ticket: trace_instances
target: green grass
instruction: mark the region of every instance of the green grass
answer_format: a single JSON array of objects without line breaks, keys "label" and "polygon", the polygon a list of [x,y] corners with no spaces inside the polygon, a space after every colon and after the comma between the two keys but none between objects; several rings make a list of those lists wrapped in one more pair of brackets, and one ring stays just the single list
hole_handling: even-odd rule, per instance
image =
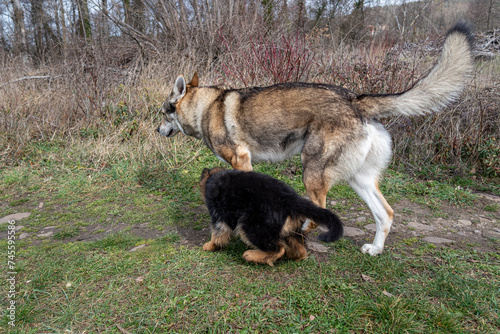
[{"label": "green grass", "polygon": [[70,227],[65,226],[53,236],[54,239],[58,239],[62,240],[63,239],[71,238],[78,235],[79,233],[80,228],[77,226],[68,226]]},{"label": "green grass", "polygon": [[[421,333],[496,333],[500,328],[499,308],[500,260],[498,253],[477,252],[472,249],[440,249],[415,237],[395,242],[381,256],[371,257],[360,253],[359,246],[348,238],[329,245],[328,259],[319,259],[313,255],[301,262],[282,260],[273,267],[248,264],[241,257],[246,247],[240,240],[233,240],[225,250],[213,254],[185,244],[177,229],[199,230],[208,226],[209,215],[199,208],[203,205],[198,189],[199,176],[203,167],[223,166],[208,150],[188,141],[185,153],[166,159],[154,157],[143,165],[131,158],[112,158],[100,170],[89,166],[85,157],[78,154],[76,147],[37,143],[31,150],[30,161],[0,171],[0,195],[7,214],[29,210],[33,214],[21,222],[33,234],[48,226],[55,226],[56,231],[52,239],[18,240],[16,244],[17,297],[16,328],[9,328],[6,316],[1,318],[0,330],[15,333],[120,333],[117,325],[133,333]],[[417,180],[399,172],[388,171],[381,186],[390,202],[405,199],[428,206],[438,213],[441,203],[467,207],[475,204],[476,198],[470,191],[445,182]],[[304,195],[299,158],[279,164],[257,164],[254,169],[286,182]],[[328,198],[337,212],[344,213],[363,204],[346,184],[341,183],[330,190]],[[145,225],[162,233],[157,239],[144,239],[131,233],[132,228]],[[72,238],[92,228],[96,240],[84,242],[67,242]],[[0,243],[0,249],[7,250],[8,244],[4,238]],[[495,213],[499,206],[492,205],[486,211]],[[119,231],[109,231],[121,224],[126,226]],[[5,311],[8,301],[4,298],[0,303]],[[130,253],[138,244],[147,246]]]},{"label": "green grass", "polygon": [[490,212],[498,212],[500,207],[500,205],[496,204],[489,204],[485,206],[484,210]]},{"label": "green grass", "polygon": [[[262,332],[309,332],[314,333],[335,332],[411,333],[466,332],[494,333],[500,326],[498,314],[498,291],[500,272],[497,257],[491,254],[472,254],[460,251],[427,249],[422,255],[394,256],[409,249],[404,246],[375,258],[364,256],[347,239],[333,245],[330,260],[319,264],[313,257],[302,262],[282,261],[273,267],[246,264],[241,257],[244,246],[236,240],[224,252],[212,253],[180,246],[177,238],[170,236],[153,241],[146,247],[132,253],[127,251],[142,240],[137,237],[119,232],[94,243],[47,244],[24,249],[18,256],[18,333],[26,333],[35,327],[39,331],[118,332],[117,324],[135,333],[168,332]],[[362,280],[362,274],[371,277],[369,282]],[[4,320],[1,327],[8,328]]]}]

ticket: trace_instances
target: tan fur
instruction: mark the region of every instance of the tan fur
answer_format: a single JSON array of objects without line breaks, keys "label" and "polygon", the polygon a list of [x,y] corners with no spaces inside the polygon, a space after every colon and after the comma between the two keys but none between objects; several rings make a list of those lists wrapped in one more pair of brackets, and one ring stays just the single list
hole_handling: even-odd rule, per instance
[{"label": "tan fur", "polygon": [[270,252],[266,252],[259,250],[248,250],[244,252],[243,257],[246,261],[251,262],[253,262],[263,264],[267,264],[270,266],[274,266],[274,262],[280,258],[285,254],[285,249],[283,246],[278,252],[274,253]]},{"label": "tan fur", "polygon": [[394,214],[394,212],[392,208],[388,203],[380,191],[378,181],[375,183],[376,191],[377,189],[377,194],[385,209],[390,220],[393,220]]},{"label": "tan fur", "polygon": [[284,244],[285,249],[285,253],[288,258],[293,259],[296,261],[299,261],[304,259],[307,258],[307,251],[305,247],[304,246],[304,240],[300,241],[294,238],[292,238],[288,240],[288,242]]},{"label": "tan fur", "polygon": [[[262,161],[278,162],[300,153],[303,169],[303,180],[307,194],[314,203],[326,208],[326,196],[332,184],[344,179],[367,204],[373,213],[377,226],[374,242],[363,246],[361,251],[374,255],[381,253],[395,213],[378,189],[378,180],[391,159],[391,139],[389,134],[375,118],[396,115],[420,115],[437,111],[457,98],[465,85],[473,67],[473,59],[468,30],[459,24],[448,34],[439,60],[429,73],[406,92],[389,95],[357,95],[341,87],[321,84],[290,83],[261,88],[257,87],[234,90],[227,90],[216,87],[199,87],[196,73],[188,85],[182,76],[178,77],[171,93],[164,104],[165,120],[158,129],[161,134],[170,137],[179,132],[204,140],[205,144],[221,159],[236,169],[251,171],[253,162]],[[313,229],[316,224],[307,224],[306,229]]]},{"label": "tan fur", "polygon": [[212,228],[211,240],[203,245],[203,250],[208,251],[214,251],[223,247],[228,244],[231,238],[232,233],[231,228],[226,224],[222,222],[217,224],[216,228]]},{"label": "tan fur", "polygon": [[288,217],[285,222],[280,233],[281,236],[284,237],[288,236],[294,233],[298,230],[300,230],[303,222],[299,219],[293,219],[290,217]]},{"label": "tan fur", "polygon": [[224,168],[220,167],[215,167],[217,168],[208,169],[204,169],[201,177],[199,185],[200,185],[200,191],[203,202],[205,202],[205,197],[206,183],[209,177],[214,174],[219,172],[225,170]]},{"label": "tan fur", "polygon": [[242,241],[248,246],[252,248],[257,248],[249,239],[243,229],[242,230],[240,226],[237,226],[234,232],[235,235],[239,236]]}]

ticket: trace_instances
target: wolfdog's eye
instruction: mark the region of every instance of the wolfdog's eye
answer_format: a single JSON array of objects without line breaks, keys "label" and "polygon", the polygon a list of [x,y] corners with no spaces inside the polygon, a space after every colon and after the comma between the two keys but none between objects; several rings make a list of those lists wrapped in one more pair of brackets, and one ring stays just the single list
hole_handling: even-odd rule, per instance
[{"label": "wolfdog's eye", "polygon": [[176,110],[176,103],[165,103],[165,109],[164,107],[165,113],[170,114],[175,112]]}]

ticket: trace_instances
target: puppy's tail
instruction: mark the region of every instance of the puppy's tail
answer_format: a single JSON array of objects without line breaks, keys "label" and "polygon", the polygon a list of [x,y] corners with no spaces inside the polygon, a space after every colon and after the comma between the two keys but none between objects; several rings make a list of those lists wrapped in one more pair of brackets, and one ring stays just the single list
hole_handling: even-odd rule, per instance
[{"label": "puppy's tail", "polygon": [[372,95],[368,94],[359,96],[352,102],[365,118],[403,115],[411,116],[418,115],[423,115],[438,111],[458,98],[466,84],[467,80],[471,74],[474,64],[474,57],[472,52],[473,44],[473,35],[465,22],[460,22],[450,29],[445,40],[439,60],[426,76],[418,81],[413,87],[404,92],[393,94]]},{"label": "puppy's tail", "polygon": [[341,238],[343,234],[343,226],[341,221],[339,217],[335,214],[329,210],[319,207],[309,201],[304,199],[305,200],[296,206],[297,213],[302,216],[311,219],[316,224],[324,226],[328,228],[328,231],[318,236],[319,239],[325,242],[332,242],[337,240]]}]

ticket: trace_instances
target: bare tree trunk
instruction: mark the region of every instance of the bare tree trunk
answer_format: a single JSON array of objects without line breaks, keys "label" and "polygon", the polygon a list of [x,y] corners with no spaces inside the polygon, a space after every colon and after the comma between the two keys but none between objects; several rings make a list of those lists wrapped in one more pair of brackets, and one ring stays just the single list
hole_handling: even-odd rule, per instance
[{"label": "bare tree trunk", "polygon": [[101,29],[101,36],[106,38],[109,36],[110,30],[109,32],[109,27],[108,20],[105,13],[107,12],[108,6],[108,1],[106,0],[101,0],[101,8],[99,16],[101,21],[100,23]]},{"label": "bare tree trunk", "polygon": [[144,33],[145,29],[145,8],[144,4],[142,0],[133,0],[133,1],[131,5],[132,14],[131,12],[132,22],[132,27],[138,31],[142,33]]},{"label": "bare tree trunk", "polygon": [[234,0],[229,0],[229,22],[233,23],[233,14],[234,10],[235,2]]},{"label": "bare tree trunk", "polygon": [[269,27],[271,26],[273,21],[273,17],[274,7],[275,5],[273,0],[261,0],[261,4],[263,8],[264,14],[264,21],[268,26]]},{"label": "bare tree trunk", "polygon": [[124,20],[126,24],[132,26],[131,9],[131,5],[130,1],[132,0],[122,0],[123,3],[124,17],[125,15]]},{"label": "bare tree trunk", "polygon": [[305,0],[298,0],[297,5],[298,9],[297,10],[297,14],[296,23],[299,28],[304,28],[306,17],[306,11],[305,4]]},{"label": "bare tree trunk", "polygon": [[178,1],[180,20],[181,18],[181,23],[182,25],[186,25],[188,22],[188,20],[184,0],[180,0]]},{"label": "bare tree trunk", "polygon": [[6,49],[7,47],[7,43],[5,35],[3,26],[3,22],[1,20],[0,23],[0,49]]},{"label": "bare tree trunk", "polygon": [[35,50],[35,54],[39,59],[43,59],[44,51],[43,28],[43,0],[31,0],[31,8],[32,12],[31,13],[34,30]]},{"label": "bare tree trunk", "polygon": [[190,0],[191,5],[193,8],[196,21],[198,25],[198,27],[201,27],[202,25],[201,14],[199,10],[198,1],[196,0]]},{"label": "bare tree trunk", "polygon": [[24,21],[24,12],[19,0],[12,0],[11,2],[13,7],[13,11],[14,33],[14,52],[17,54],[27,51],[26,29]]},{"label": "bare tree trunk", "polygon": [[89,39],[92,37],[92,33],[88,5],[88,0],[76,0],[77,2],[78,11],[79,15],[78,20],[78,27],[79,27],[78,31],[78,35],[87,39]]},{"label": "bare tree trunk", "polygon": [[125,19],[125,23],[133,28],[142,34],[144,32],[145,22],[145,6],[143,0],[122,0],[124,9]]},{"label": "bare tree trunk", "polygon": [[493,0],[489,0],[488,8],[487,19],[486,25],[486,29],[489,30],[491,29],[491,17],[493,6]]}]

